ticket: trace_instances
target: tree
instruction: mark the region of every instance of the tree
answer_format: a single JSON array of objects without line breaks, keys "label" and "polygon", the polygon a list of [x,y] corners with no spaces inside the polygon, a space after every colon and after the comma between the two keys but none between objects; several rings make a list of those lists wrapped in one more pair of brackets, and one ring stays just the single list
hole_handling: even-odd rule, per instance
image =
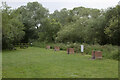
[{"label": "tree", "polygon": [[95,44],[93,43],[98,43],[103,45],[107,43],[108,42],[108,38],[106,34],[105,35],[104,31],[106,24],[105,16],[103,15],[101,16],[100,16],[94,19],[92,18],[88,20],[88,24],[85,30],[86,32],[85,31],[86,35],[85,34],[86,38],[85,36],[86,39],[83,39],[88,43],[89,42]]},{"label": "tree", "polygon": [[46,19],[42,25],[42,26],[37,29],[41,30],[43,30],[39,32],[39,40],[42,41],[54,42],[57,35],[57,31],[58,33],[61,27],[61,24],[54,19],[52,19],[46,18]]},{"label": "tree", "polygon": [[106,13],[105,15],[107,22],[107,24],[105,30],[105,34],[107,34],[109,38],[110,42],[111,43],[116,45],[119,44],[120,46],[120,41],[119,43],[120,39],[119,35],[120,33],[120,25],[119,27],[120,21],[119,22],[120,18],[120,15],[119,17],[120,11],[120,6],[119,5],[113,8],[109,8]]},{"label": "tree", "polygon": [[77,20],[77,21],[64,26],[60,31],[61,32],[58,32],[57,36],[58,35],[56,39],[57,41],[64,42],[78,42],[83,43],[84,41],[85,30],[86,18],[84,18]]},{"label": "tree", "polygon": [[19,9],[18,7],[18,11],[20,11],[20,14],[22,17],[21,21],[23,22],[25,29],[26,30],[24,30],[26,34],[25,35],[23,40],[21,41],[24,42],[29,42],[30,39],[38,39],[39,38],[38,31],[38,27],[40,27],[44,21],[45,18],[48,17],[48,10],[43,7],[40,3],[36,2],[31,2],[27,3],[27,6],[21,6]]},{"label": "tree", "polygon": [[59,11],[57,10],[55,10],[53,14],[50,14],[50,18],[53,19],[54,19],[62,24],[63,26],[71,22],[71,18],[70,11],[65,8],[63,8],[63,9]]},{"label": "tree", "polygon": [[10,7],[7,6],[6,3],[2,3],[2,40],[3,46],[2,47],[3,49],[10,48],[12,47],[15,42],[19,42],[23,37],[25,33],[24,33],[23,29],[24,30],[23,24],[21,23],[19,19],[20,17],[18,13],[19,12],[14,11],[16,10],[11,10]]}]

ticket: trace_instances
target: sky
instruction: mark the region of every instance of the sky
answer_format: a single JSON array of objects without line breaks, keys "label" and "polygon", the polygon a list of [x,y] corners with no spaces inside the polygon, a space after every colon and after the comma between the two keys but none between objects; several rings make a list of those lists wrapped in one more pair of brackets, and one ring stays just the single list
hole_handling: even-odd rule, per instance
[{"label": "sky", "polygon": [[48,9],[49,9],[50,13],[52,13],[56,10],[61,10],[62,8],[73,9],[75,7],[80,7],[81,6],[89,8],[105,9],[107,9],[107,8],[116,6],[120,0],[2,0],[2,1],[7,3],[9,7],[10,6],[14,9],[15,9],[23,5],[25,5],[29,2],[33,2],[36,1],[42,4],[43,6],[44,7]]}]

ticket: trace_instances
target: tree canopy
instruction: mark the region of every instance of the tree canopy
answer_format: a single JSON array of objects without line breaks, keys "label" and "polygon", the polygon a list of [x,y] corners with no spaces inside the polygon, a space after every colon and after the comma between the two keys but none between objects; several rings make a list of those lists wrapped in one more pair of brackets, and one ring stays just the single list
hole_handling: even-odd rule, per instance
[{"label": "tree canopy", "polygon": [[120,25],[119,27],[120,21],[120,6],[118,5],[115,7],[109,8],[106,10],[102,10],[90,8],[81,7],[77,7],[71,10],[67,10],[66,8],[61,9],[60,11],[56,10],[52,13],[50,14],[48,9],[44,8],[40,3],[36,2],[28,2],[26,6],[22,6],[16,9],[12,9],[5,3],[3,3],[1,8],[2,12],[2,25],[3,23],[2,37],[3,47],[4,49],[8,48],[16,43],[23,42],[29,42],[36,41],[36,40],[40,42],[61,42],[59,43],[74,42],[93,44],[98,43],[102,45],[107,44],[120,45],[120,35],[119,37],[120,31]]}]

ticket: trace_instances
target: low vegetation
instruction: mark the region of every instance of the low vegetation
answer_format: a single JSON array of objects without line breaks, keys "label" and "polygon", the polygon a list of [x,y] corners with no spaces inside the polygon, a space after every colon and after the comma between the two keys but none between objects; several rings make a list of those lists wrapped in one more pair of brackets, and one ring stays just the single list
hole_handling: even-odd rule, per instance
[{"label": "low vegetation", "polygon": [[54,51],[53,49],[49,50],[48,50],[44,48],[32,47],[28,47],[30,48],[24,49],[17,48],[17,50],[11,51],[3,51],[3,71],[2,69],[3,74],[3,78],[118,78],[118,61],[114,60],[108,59],[103,58],[102,60],[91,60],[91,55],[84,55],[84,56],[80,54],[72,54],[68,55],[66,51]]},{"label": "low vegetation", "polygon": [[[88,54],[91,55],[93,49],[94,50],[102,51],[103,57],[105,58],[118,60],[119,59],[118,46],[108,45],[104,45],[102,46],[98,44],[95,45],[83,44],[84,46],[84,54]],[[42,43],[35,41],[37,42],[33,42],[33,46],[37,47],[44,48],[48,45],[50,45],[52,50],[53,48],[54,50],[54,46],[59,46],[61,50],[62,50],[66,51],[68,47],[69,48],[74,48],[76,54],[77,53],[81,53],[81,44],[79,43],[69,43],[69,42],[65,44],[66,43],[48,43],[40,42]]]},{"label": "low vegetation", "polygon": [[12,10],[7,4],[3,2],[2,7],[0,8],[2,11],[2,25],[3,23],[2,37],[3,49],[8,49],[12,47],[13,49],[14,44],[19,43],[29,43],[33,42],[37,40],[40,42],[57,43],[65,43],[69,42],[73,43],[77,42],[89,44],[97,44],[95,43],[102,45],[110,44],[115,45],[120,45],[120,36],[119,38],[120,31],[120,27],[118,26],[120,23],[120,21],[118,21],[120,18],[119,16],[120,12],[120,6],[118,5],[117,5],[114,7],[109,8],[105,10],[93,9],[94,8],[77,7],[73,8],[75,9],[68,10],[65,8],[64,8],[59,11],[57,10],[52,13],[49,13],[49,10],[43,7],[42,4],[41,4],[37,2],[28,2],[27,5],[23,6],[20,6],[19,8]]}]

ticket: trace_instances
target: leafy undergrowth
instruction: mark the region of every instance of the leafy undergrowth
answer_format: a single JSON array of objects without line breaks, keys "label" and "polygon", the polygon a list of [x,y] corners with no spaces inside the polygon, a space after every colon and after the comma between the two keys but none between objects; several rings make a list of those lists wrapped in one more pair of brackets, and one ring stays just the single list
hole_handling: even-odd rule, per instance
[{"label": "leafy undergrowth", "polygon": [[[118,55],[119,50],[118,52],[118,46],[114,46],[109,44],[110,45],[102,45],[94,44],[96,45],[85,44],[84,42],[83,46],[84,44],[84,52],[87,54],[91,55],[92,51],[93,50],[102,51],[102,53],[103,57],[107,59],[111,59],[118,60],[119,58],[119,53]],[[61,50],[62,50],[66,51],[68,47],[69,48],[74,48],[75,52],[77,53],[81,53],[80,46],[81,48],[81,43],[49,43],[39,42],[35,41],[37,42],[33,42],[33,46],[37,47],[44,48],[48,45],[50,45],[52,49],[53,48],[55,47],[53,46],[59,46]]]},{"label": "leafy undergrowth", "polygon": [[89,59],[92,57],[89,55],[82,55],[78,53],[79,54],[72,54],[68,55],[66,51],[59,51],[55,52],[55,51],[51,49],[52,50],[47,50],[43,48],[34,47],[30,47],[26,49],[19,49],[12,51],[3,51],[3,78],[117,78],[118,76],[118,61],[114,60],[106,59],[105,58],[101,60],[93,60]]}]

